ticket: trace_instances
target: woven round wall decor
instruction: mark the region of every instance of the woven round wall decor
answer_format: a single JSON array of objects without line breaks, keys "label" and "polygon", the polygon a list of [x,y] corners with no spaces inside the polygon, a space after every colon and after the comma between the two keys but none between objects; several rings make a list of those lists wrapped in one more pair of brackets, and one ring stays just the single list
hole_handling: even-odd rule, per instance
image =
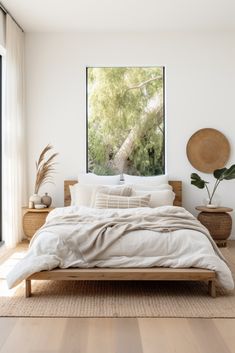
[{"label": "woven round wall decor", "polygon": [[230,152],[230,145],[226,137],[219,131],[215,129],[211,128],[205,128],[199,130],[192,135],[188,141],[186,150],[188,159],[192,166],[196,169],[202,172],[207,173],[212,173],[216,169],[223,168],[227,162],[229,158]]}]

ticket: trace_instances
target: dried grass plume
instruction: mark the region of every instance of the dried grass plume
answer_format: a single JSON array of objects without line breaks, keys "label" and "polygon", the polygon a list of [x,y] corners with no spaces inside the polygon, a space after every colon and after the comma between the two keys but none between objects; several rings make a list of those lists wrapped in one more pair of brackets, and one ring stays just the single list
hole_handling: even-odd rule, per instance
[{"label": "dried grass plume", "polygon": [[51,155],[47,160],[46,158],[46,154],[54,147],[49,144],[42,150],[42,151],[39,157],[38,161],[36,161],[36,178],[34,190],[34,193],[38,194],[38,192],[40,188],[43,184],[49,183],[53,183],[52,175],[55,171],[54,167],[55,163],[55,159],[58,154],[59,153],[55,153]]}]

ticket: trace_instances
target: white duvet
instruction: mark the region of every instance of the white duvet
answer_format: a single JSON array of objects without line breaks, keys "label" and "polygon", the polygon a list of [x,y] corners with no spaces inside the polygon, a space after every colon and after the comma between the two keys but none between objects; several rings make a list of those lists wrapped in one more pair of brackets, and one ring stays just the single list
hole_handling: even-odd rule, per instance
[{"label": "white duvet", "polygon": [[[8,286],[11,288],[32,274],[44,270],[50,270],[57,267],[63,268],[74,267],[86,268],[89,267],[111,267],[115,268],[122,267],[152,267],[156,266],[178,268],[183,268],[194,267],[208,269],[216,271],[218,281],[220,285],[229,290],[235,288],[230,270],[225,262],[216,253],[210,241],[205,234],[195,230],[185,229],[163,232],[159,232],[151,230],[135,230],[127,233],[116,241],[104,251],[96,258],[91,261],[86,261],[79,249],[77,231],[73,231],[69,237],[67,233],[66,224],[60,225],[60,231],[57,233],[53,227],[53,220],[70,215],[82,216],[91,215],[100,219],[110,217],[114,214],[124,217],[131,212],[128,210],[99,210],[91,208],[72,206],[74,207],[57,208],[50,213],[47,218],[47,225],[38,231],[32,239],[29,250],[26,256],[7,276]],[[144,208],[139,208],[131,211],[141,218],[143,213],[154,212],[153,210]],[[165,211],[163,206],[160,210]]]}]

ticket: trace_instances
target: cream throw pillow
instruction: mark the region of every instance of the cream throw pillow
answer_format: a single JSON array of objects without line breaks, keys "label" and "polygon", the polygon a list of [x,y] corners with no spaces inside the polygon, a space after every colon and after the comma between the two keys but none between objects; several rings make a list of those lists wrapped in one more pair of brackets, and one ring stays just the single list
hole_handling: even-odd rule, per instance
[{"label": "cream throw pillow", "polygon": [[163,206],[172,206],[175,198],[175,193],[171,190],[164,190],[146,191],[147,190],[139,191],[133,190],[132,195],[133,196],[141,196],[146,195],[146,193],[150,194],[151,199],[150,197],[149,207],[153,208]]},{"label": "cream throw pillow", "polygon": [[95,201],[95,199],[97,191],[100,192],[113,195],[130,196],[131,196],[132,192],[132,188],[130,186],[122,185],[103,185],[83,184],[77,183],[72,186],[70,185],[71,202],[71,206],[79,206],[94,207]]},{"label": "cream throw pillow", "polygon": [[94,188],[95,186],[88,184],[83,184],[77,183],[71,186],[70,185],[71,202],[71,206],[83,206],[90,207]]},{"label": "cream throw pillow", "polygon": [[103,185],[99,185],[94,188],[91,203],[91,207],[95,207],[96,196],[98,192],[99,193],[110,195],[123,196],[131,196],[132,194],[132,188],[129,186],[124,185],[116,186],[117,185],[113,186],[107,185],[109,186]]},{"label": "cream throw pillow", "polygon": [[149,207],[150,195],[135,196],[129,197],[123,196],[109,195],[101,193],[97,193],[96,196],[95,202],[95,206],[94,207],[99,209],[106,208],[118,208],[116,209],[128,208]]}]

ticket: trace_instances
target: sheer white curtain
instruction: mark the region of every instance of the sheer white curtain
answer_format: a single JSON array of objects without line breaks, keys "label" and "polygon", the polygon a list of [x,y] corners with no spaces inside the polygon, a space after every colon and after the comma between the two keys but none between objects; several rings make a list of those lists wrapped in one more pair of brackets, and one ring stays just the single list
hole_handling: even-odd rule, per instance
[{"label": "sheer white curtain", "polygon": [[21,209],[25,202],[26,189],[25,172],[25,128],[24,105],[24,34],[11,17],[7,15],[6,22],[6,71],[5,78],[6,82],[5,89],[5,115],[3,118],[3,239],[8,247],[14,247],[22,238],[22,213]]}]

